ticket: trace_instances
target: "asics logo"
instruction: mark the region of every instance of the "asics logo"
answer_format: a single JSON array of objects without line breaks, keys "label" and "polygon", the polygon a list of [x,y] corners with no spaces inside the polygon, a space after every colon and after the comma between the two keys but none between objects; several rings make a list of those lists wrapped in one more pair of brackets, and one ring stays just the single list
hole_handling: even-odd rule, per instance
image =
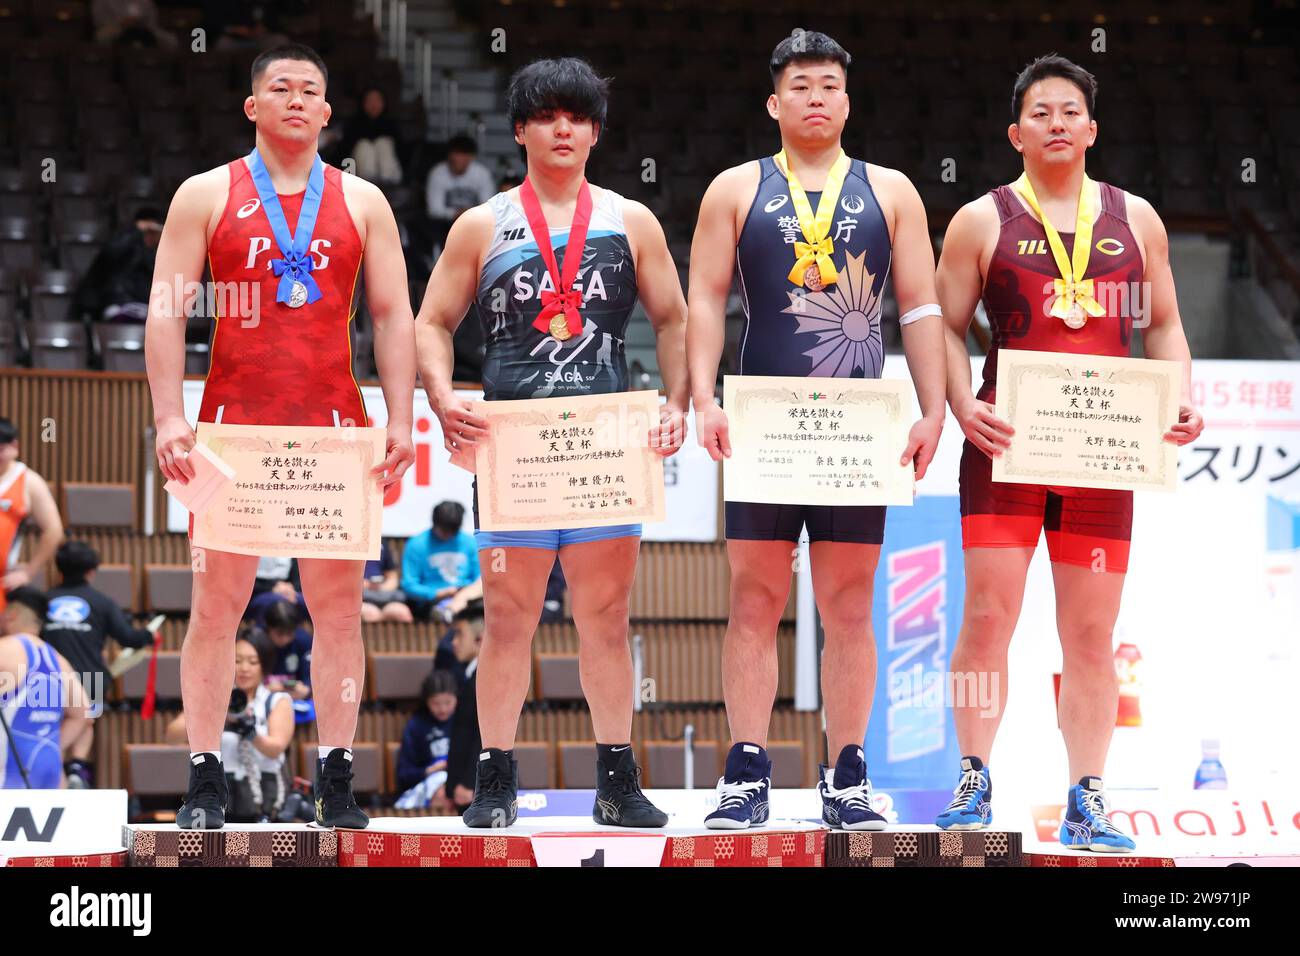
[{"label": "asics logo", "polygon": [[597,797],[596,800],[598,806],[601,810],[603,815],[614,821],[619,821],[621,814],[619,807],[614,802]]},{"label": "asics logo", "polygon": [[260,198],[253,198],[247,202],[238,209],[236,214],[237,218],[244,219],[252,215],[260,206]]},{"label": "asics logo", "polygon": [[770,213],[779,209],[789,201],[789,197],[785,194],[781,194],[768,201],[764,207],[764,213]]}]

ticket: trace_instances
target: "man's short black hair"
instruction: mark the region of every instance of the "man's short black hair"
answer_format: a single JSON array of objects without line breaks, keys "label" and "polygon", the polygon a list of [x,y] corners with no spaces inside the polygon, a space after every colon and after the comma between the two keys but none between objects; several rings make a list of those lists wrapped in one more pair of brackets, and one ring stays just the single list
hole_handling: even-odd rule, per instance
[{"label": "man's short black hair", "polygon": [[449,670],[431,670],[423,680],[420,691],[420,707],[431,697],[441,694],[447,694],[456,695],[459,688],[455,675]]},{"label": "man's short black hair", "polygon": [[1063,78],[1077,86],[1083,95],[1089,120],[1095,119],[1095,101],[1098,85],[1093,74],[1064,57],[1052,53],[1033,60],[1018,75],[1014,85],[1011,106],[1013,123],[1019,123],[1025,94],[1034,83],[1053,77]]},{"label": "man's short black hair", "polygon": [[608,98],[609,78],[600,78],[585,60],[570,57],[534,61],[516,71],[510,78],[506,94],[507,111],[512,129],[543,113],[559,110],[590,119],[603,131],[605,127]]},{"label": "man's short black hair", "polygon": [[272,603],[266,611],[263,619],[266,630],[283,631],[296,631],[301,618],[297,605],[287,600],[281,600]]},{"label": "man's short black hair", "polygon": [[19,436],[18,430],[15,424],[9,419],[5,417],[0,417],[0,444],[8,444],[17,440]]},{"label": "man's short black hair", "polygon": [[453,621],[459,621],[464,620],[473,623],[484,621],[484,601],[480,598],[469,602],[466,606],[453,617]]},{"label": "man's short black hair", "polygon": [[470,136],[464,134],[460,134],[449,138],[447,145],[447,153],[458,152],[473,155],[477,155],[478,149],[477,142]]},{"label": "man's short black hair", "polygon": [[40,622],[44,622],[47,618],[49,602],[45,594],[38,589],[30,586],[20,586],[5,593],[6,603],[13,605],[21,605],[32,611]]},{"label": "man's short black hair", "polygon": [[454,533],[459,531],[464,523],[465,507],[457,501],[447,500],[438,504],[434,509],[432,515],[432,523],[435,528]]},{"label": "man's short black hair", "polygon": [[293,60],[311,62],[321,72],[324,85],[328,87],[328,70],[323,60],[316,51],[306,45],[295,43],[288,43],[267,50],[259,54],[254,60],[251,67],[251,85],[254,90],[262,75],[272,62],[279,60]]},{"label": "man's short black hair", "polygon": [[87,574],[100,566],[100,557],[97,551],[85,541],[69,540],[60,545],[56,553],[55,562],[65,586],[74,586],[84,582]]},{"label": "man's short black hair", "polygon": [[791,35],[783,39],[774,49],[769,64],[772,81],[775,87],[786,66],[792,63],[833,62],[838,63],[847,75],[851,59],[850,54],[836,41],[824,33],[796,28]]}]

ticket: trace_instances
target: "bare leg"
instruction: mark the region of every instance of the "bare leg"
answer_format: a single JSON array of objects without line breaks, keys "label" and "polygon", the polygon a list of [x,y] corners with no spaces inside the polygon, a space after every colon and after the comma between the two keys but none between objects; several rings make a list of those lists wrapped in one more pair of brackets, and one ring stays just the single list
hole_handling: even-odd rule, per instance
[{"label": "bare leg", "polygon": [[731,570],[730,615],[723,648],[723,670],[724,692],[732,743],[751,742],[766,747],[770,720],[779,677],[776,647],[776,632],[789,596],[791,575],[799,545],[788,541],[729,540],[727,544]]},{"label": "bare leg", "polygon": [[361,590],[364,562],[323,559],[300,559],[299,568],[305,602],[311,610],[313,629],[311,678],[315,703],[319,743],[323,746],[351,748],[355,733],[360,700],[364,691],[365,657],[360,631]]}]

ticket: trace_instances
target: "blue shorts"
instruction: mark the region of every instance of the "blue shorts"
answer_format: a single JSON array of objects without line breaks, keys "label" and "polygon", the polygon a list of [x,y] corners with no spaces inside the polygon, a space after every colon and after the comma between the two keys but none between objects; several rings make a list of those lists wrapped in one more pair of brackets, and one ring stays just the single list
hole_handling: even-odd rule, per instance
[{"label": "blue shorts", "polygon": [[473,511],[476,547],[481,550],[502,547],[518,547],[557,551],[568,545],[632,536],[640,537],[642,533],[641,523],[593,527],[552,530],[520,531],[485,531],[478,528],[477,488],[475,480],[474,486]]}]

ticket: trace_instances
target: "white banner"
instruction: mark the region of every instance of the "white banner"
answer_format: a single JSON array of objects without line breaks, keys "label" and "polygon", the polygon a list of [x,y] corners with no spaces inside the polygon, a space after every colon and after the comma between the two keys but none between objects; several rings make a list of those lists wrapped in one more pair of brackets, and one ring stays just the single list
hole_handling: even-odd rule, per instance
[{"label": "white banner", "polygon": [[123,848],[122,830],[127,821],[127,792],[123,790],[40,790],[0,789],[0,856],[73,855],[114,852]]},{"label": "white banner", "polygon": [[[458,501],[466,508],[465,531],[473,532],[471,474],[452,464],[444,445],[439,421],[432,412],[425,392],[418,387],[414,393],[413,437],[416,459],[405,475],[401,485],[391,490],[386,498],[382,533],[386,537],[409,537],[429,530],[434,506],[444,500]],[[654,541],[713,541],[717,536],[717,497],[718,467],[695,440],[693,412],[687,419],[688,432],[683,449],[665,461],[665,496],[667,521],[644,525],[643,539]],[[387,409],[379,386],[362,387],[370,425],[382,427],[387,424]],[[183,392],[186,419],[195,424],[201,404],[204,382],[186,379]],[[175,532],[187,532],[188,511],[169,495],[166,529]],[[470,400],[482,399],[482,391],[457,393]]]}]

